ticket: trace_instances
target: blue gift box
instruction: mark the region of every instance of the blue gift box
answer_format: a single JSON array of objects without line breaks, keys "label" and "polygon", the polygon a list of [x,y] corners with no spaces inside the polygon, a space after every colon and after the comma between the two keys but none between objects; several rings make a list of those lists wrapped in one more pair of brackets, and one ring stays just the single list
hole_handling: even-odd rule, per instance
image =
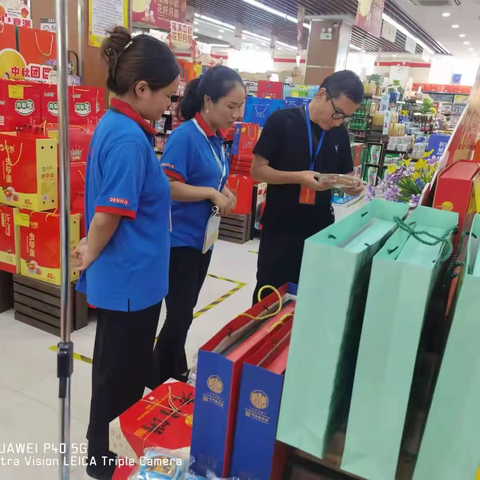
[{"label": "blue gift box", "polygon": [[[230,470],[242,370],[245,361],[266,342],[274,342],[270,349],[286,335],[281,336],[281,332],[287,322],[278,321],[288,312],[293,312],[293,305],[285,305],[282,311],[264,323],[251,319],[263,315],[267,312],[275,312],[279,303],[277,294],[273,293],[243,314],[239,315],[222,329],[199,350],[198,357],[193,428],[191,446],[191,454],[195,459],[192,469],[196,474],[205,475],[208,469],[220,477],[229,477]],[[296,295],[297,285],[287,284],[278,290],[284,301],[293,300]],[[256,321],[260,326],[254,334],[244,338]],[[232,345],[239,341],[232,352],[227,349]]]},{"label": "blue gift box", "polygon": [[271,343],[265,342],[244,364],[242,373],[232,462],[231,477],[237,477],[241,480],[274,480],[283,478],[283,471],[286,461],[286,445],[276,441],[276,435],[284,377],[287,361],[292,322],[286,323],[279,334],[284,335],[272,351]]}]

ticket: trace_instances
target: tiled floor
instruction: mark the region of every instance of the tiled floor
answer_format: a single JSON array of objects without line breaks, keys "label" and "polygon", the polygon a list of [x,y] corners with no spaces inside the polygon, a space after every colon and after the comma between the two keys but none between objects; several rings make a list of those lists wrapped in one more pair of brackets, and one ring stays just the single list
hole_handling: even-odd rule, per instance
[{"label": "tiled floor", "polygon": [[[55,459],[59,456],[46,448],[58,443],[59,418],[58,413],[58,381],[56,377],[56,354],[48,348],[58,342],[59,338],[13,320],[13,311],[0,315],[0,480],[49,480],[59,478],[58,467],[45,465],[37,466],[27,464],[31,456],[42,461]],[[200,346],[234,316],[249,307],[254,289],[257,256],[258,242],[254,241],[242,246],[221,242],[216,245],[210,268],[210,274],[247,284],[235,293],[216,306],[196,318],[190,330],[187,342],[187,353],[190,360]],[[84,443],[89,414],[91,365],[76,360],[72,379],[71,442],[78,444]],[[237,286],[237,284],[207,276],[196,310],[201,309]],[[96,322],[91,322],[88,326],[72,335],[75,352],[92,358]],[[4,444],[31,443],[38,449],[37,453],[13,454],[3,453]],[[88,480],[84,468],[80,466],[71,466],[71,480]],[[7,466],[7,461],[17,458],[20,464]],[[163,324],[163,311],[159,327]]]},{"label": "tiled floor", "polygon": [[[59,338],[14,320],[12,311],[0,315],[0,480],[50,480],[59,478],[59,467],[46,465],[32,466],[31,460],[45,462],[57,459],[58,455],[49,450],[50,445],[58,445],[59,418],[58,413],[58,381],[56,377],[56,354],[48,348],[58,342]],[[255,281],[258,241],[253,241],[241,246],[221,241],[216,245],[209,272],[213,275],[246,284],[219,304],[196,318],[189,332],[186,348],[190,360],[201,345],[237,314],[250,307]],[[91,365],[80,361],[75,361],[72,380],[71,443],[78,445],[84,443],[89,414]],[[207,276],[197,307],[197,312],[239,284]],[[88,326],[72,335],[75,352],[91,358],[93,354],[95,322],[91,322]],[[3,454],[4,445],[31,443],[38,451],[34,453]],[[80,466],[71,466],[71,480],[88,480],[85,469]],[[337,219],[357,209],[359,205],[352,208],[337,208]],[[19,465],[6,465],[14,459],[18,459]],[[159,328],[163,323],[165,313],[163,310]]]}]

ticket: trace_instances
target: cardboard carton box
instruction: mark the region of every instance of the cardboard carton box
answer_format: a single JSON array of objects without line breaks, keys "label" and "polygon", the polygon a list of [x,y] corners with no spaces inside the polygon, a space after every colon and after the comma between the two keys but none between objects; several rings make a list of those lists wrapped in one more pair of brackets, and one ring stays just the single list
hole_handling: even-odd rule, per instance
[{"label": "cardboard carton box", "polygon": [[[20,227],[21,274],[22,275],[56,285],[61,285],[61,261],[60,214],[53,212],[34,212],[21,208],[15,218],[15,224]],[[72,214],[70,220],[70,239],[72,251],[80,240],[80,214]],[[71,281],[78,280],[78,272],[71,270]]]},{"label": "cardboard carton box", "polygon": [[9,205],[37,211],[43,211],[58,208],[58,195],[57,140],[21,134],[10,134],[0,133],[0,154],[1,182],[0,202]]}]

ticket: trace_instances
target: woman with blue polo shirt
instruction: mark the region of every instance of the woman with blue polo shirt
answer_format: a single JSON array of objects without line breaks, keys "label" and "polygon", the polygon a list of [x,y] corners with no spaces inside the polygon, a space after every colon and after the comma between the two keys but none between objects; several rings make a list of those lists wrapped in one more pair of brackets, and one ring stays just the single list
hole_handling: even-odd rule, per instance
[{"label": "woman with blue polo shirt", "polygon": [[234,208],[236,199],[226,186],[229,169],[223,149],[223,130],[230,128],[240,115],[245,96],[244,86],[239,74],[226,66],[219,66],[209,69],[205,74],[189,83],[179,107],[179,118],[186,122],[175,130],[167,142],[162,161],[163,168],[170,181],[172,201],[172,221],[169,290],[166,300],[167,312],[166,320],[156,344],[154,355],[154,368],[153,387],[170,378],[184,379],[188,369],[185,348],[187,334],[193,319],[193,312],[207,273],[212,253],[212,248],[203,254],[205,233],[213,207],[218,207],[220,214],[226,214]]},{"label": "woman with blue polo shirt", "polygon": [[115,27],[102,45],[102,52],[108,64],[107,88],[116,94],[109,110],[102,118],[94,133],[89,151],[85,189],[86,203],[85,213],[88,233],[86,244],[76,250],[74,264],[83,272],[80,278],[78,289],[86,293],[88,302],[97,307],[98,318],[93,361],[91,410],[87,437],[89,441],[89,464],[87,472],[92,478],[111,479],[114,468],[113,455],[109,451],[109,423],[140,399],[149,380],[153,349],[161,304],[168,290],[168,270],[170,250],[170,186],[153,149],[155,130],[148,122],[160,118],[170,103],[170,98],[178,88],[180,67],[167,45],[148,35],[131,36],[124,27]]}]

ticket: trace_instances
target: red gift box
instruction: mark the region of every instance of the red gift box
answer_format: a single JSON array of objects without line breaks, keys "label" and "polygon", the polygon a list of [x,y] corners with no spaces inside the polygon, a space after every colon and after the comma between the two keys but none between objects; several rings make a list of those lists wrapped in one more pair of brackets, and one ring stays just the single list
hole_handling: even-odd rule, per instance
[{"label": "red gift box", "polygon": [[83,163],[75,163],[70,165],[70,186],[71,208],[71,212],[80,214],[80,238],[86,237],[85,208],[85,187],[86,167],[86,163],[82,162]]},{"label": "red gift box", "polygon": [[120,456],[137,461],[143,455],[145,448],[160,447],[169,450],[189,450],[192,429],[194,402],[194,387],[178,381],[170,381],[163,384],[142,399],[110,423],[110,432],[109,436],[110,450]]},{"label": "red gift box", "polygon": [[[98,115],[97,110],[99,93],[97,88],[93,87],[76,86],[69,86],[69,124],[75,126],[82,125],[96,125],[98,122]],[[44,85],[39,87],[42,89],[42,120],[54,124],[58,123],[58,106],[57,85]]]},{"label": "red gift box", "polygon": [[20,272],[20,236],[19,227],[15,225],[14,220],[16,214],[18,214],[18,209],[16,208],[4,205],[0,205],[0,270],[16,274]]},{"label": "red gift box", "polygon": [[233,213],[245,215],[251,213],[252,209],[253,181],[250,177],[234,174],[229,176],[227,183],[229,190],[236,196],[237,200]]},{"label": "red gift box", "polygon": [[[85,163],[87,160],[89,151],[89,147],[94,133],[94,129],[87,126],[84,127],[78,126],[79,127],[71,126],[69,128],[69,141],[70,163],[72,165],[76,163]],[[48,124],[44,129],[44,135],[49,137],[58,139],[59,136],[58,125],[54,124]]]},{"label": "red gift box", "polygon": [[[32,278],[56,285],[61,285],[60,215],[55,212],[34,212],[20,208],[19,214],[15,216],[15,223],[20,229],[21,274]],[[79,214],[70,214],[70,245],[73,250],[80,240],[79,231]],[[71,271],[71,281],[78,280],[78,272]]]},{"label": "red gift box", "polygon": [[283,95],[283,82],[274,82],[270,81],[260,80],[258,83],[257,98],[282,99]]},{"label": "red gift box", "polygon": [[433,205],[434,208],[443,210],[452,211],[459,213],[459,220],[458,224],[461,232],[469,229],[474,215],[476,211],[474,184],[474,180],[480,170],[480,165],[475,162],[465,160],[461,160],[450,165],[441,172],[437,180],[437,185]]},{"label": "red gift box", "polygon": [[69,107],[70,125],[96,125],[98,122],[97,105],[98,89],[94,87],[80,86],[69,87]]},{"label": "red gift box", "polygon": [[[33,65],[45,65],[47,61],[56,59],[56,34],[48,31],[23,27],[17,27],[18,43],[18,50],[25,60],[26,64],[31,67]],[[42,79],[38,77],[38,80],[47,80],[47,78]]]},{"label": "red gift box", "polygon": [[259,127],[257,124],[249,123],[237,123],[235,127],[235,131],[233,143],[232,148],[232,155],[240,155],[244,154],[251,155],[256,144],[258,139],[258,131]]},{"label": "red gift box", "polygon": [[42,123],[41,104],[41,85],[27,82],[3,80],[0,80],[0,131],[8,131],[10,132],[28,125],[38,125]]},{"label": "red gift box", "polygon": [[121,457],[116,461],[120,464],[117,466],[113,475],[112,480],[128,480],[130,476],[133,472],[137,465],[132,465],[128,460]]}]

